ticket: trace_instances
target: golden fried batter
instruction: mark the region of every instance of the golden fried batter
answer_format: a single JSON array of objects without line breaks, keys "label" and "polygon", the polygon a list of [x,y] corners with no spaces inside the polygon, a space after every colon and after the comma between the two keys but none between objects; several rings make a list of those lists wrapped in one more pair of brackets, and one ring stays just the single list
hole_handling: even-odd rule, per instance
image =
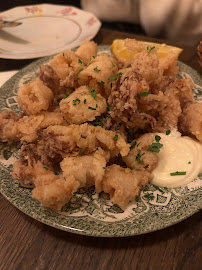
[{"label": "golden fried batter", "polygon": [[128,168],[126,169],[114,164],[114,165],[110,166],[106,168],[104,177],[103,182],[103,191],[110,194],[110,200],[114,203],[123,208],[127,205],[129,201],[134,200],[135,196],[139,194],[140,188],[142,185],[146,185],[152,178],[151,174],[147,172],[132,170]]},{"label": "golden fried batter", "polygon": [[129,168],[141,170],[151,172],[154,170],[158,163],[159,157],[158,159],[158,154],[153,152],[147,151],[150,145],[154,142],[155,142],[155,134],[153,133],[146,133],[131,143],[131,150],[127,156],[123,157],[123,159]]},{"label": "golden fried batter", "polygon": [[61,125],[65,122],[63,116],[61,112],[44,112],[38,115],[25,116],[19,115],[11,111],[5,111],[1,113],[0,114],[0,137],[2,141],[6,141],[10,142],[22,140],[21,141],[31,142],[35,141],[38,137],[37,132],[49,126],[54,125]]},{"label": "golden fried batter", "polygon": [[97,56],[97,44],[95,42],[91,41],[87,41],[85,42],[76,50],[75,54],[85,62],[85,64],[88,64],[91,60],[93,58]]},{"label": "golden fried batter", "polygon": [[57,180],[49,184],[35,187],[32,192],[32,196],[41,202],[44,206],[52,208],[59,210],[70,200],[73,195],[77,190],[79,186],[79,182],[75,180],[76,179],[72,176],[71,175],[68,179],[62,178],[64,177],[57,176]]},{"label": "golden fried batter", "polygon": [[116,64],[116,60],[106,55],[100,55],[96,57],[94,58],[96,59],[93,58],[90,64],[91,65],[88,65],[86,69],[85,69],[79,73],[79,79],[80,77],[79,84],[82,85],[88,85],[94,89],[99,93],[105,97],[109,96],[111,92],[111,82],[110,77],[115,75],[119,72],[118,71]]},{"label": "golden fried batter", "polygon": [[88,155],[83,155],[81,151],[79,156],[75,157],[66,157],[60,164],[61,168],[63,172],[63,176],[67,179],[70,175],[74,176],[76,180],[80,182],[80,187],[89,187],[93,185],[95,185],[95,189],[98,194],[102,190],[101,186],[104,175],[106,164],[109,159],[110,154],[104,151],[100,148],[98,150],[93,153]]},{"label": "golden fried batter", "polygon": [[78,156],[80,149],[84,155],[89,154],[95,151],[98,147],[102,147],[106,151],[110,152],[111,157],[116,156],[120,153],[123,156],[127,155],[129,151],[129,145],[122,136],[117,134],[112,131],[104,130],[103,128],[96,126],[92,126],[86,123],[81,125],[59,126],[51,126],[44,130],[41,134],[41,138],[38,142],[37,146],[37,150],[39,155],[45,158],[52,159],[56,159],[60,161],[64,158],[68,156]]},{"label": "golden fried batter", "polygon": [[196,137],[201,143],[202,141],[202,103],[193,103],[189,105],[183,110],[181,117],[180,115],[179,124],[179,129],[182,133],[186,135],[190,135]]},{"label": "golden fried batter", "polygon": [[37,114],[39,114],[41,111],[48,110],[49,106],[50,106],[53,99],[53,93],[50,88],[49,88],[45,85],[43,83],[39,78],[36,78],[32,80],[27,84],[19,88],[17,101],[20,107],[22,107],[28,115]]},{"label": "golden fried batter", "polygon": [[19,115],[13,111],[9,110],[8,111],[4,111],[0,113],[0,137],[1,141],[11,143],[14,141],[18,141],[19,140],[19,136],[17,126],[17,122],[22,116],[21,114]]},{"label": "golden fried batter", "polygon": [[65,119],[71,124],[75,123],[76,124],[80,124],[87,121],[92,121],[98,116],[99,116],[107,110],[107,106],[105,98],[104,98],[99,94],[97,94],[95,90],[90,88],[89,86],[82,86],[78,88],[73,92],[73,93],[66,98],[62,99],[60,103],[60,108],[61,110],[64,114]]}]

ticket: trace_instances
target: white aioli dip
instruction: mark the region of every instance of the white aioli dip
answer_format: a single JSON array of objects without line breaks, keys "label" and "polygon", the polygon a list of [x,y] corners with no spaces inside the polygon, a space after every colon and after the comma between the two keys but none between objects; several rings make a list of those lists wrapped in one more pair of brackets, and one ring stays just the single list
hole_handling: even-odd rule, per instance
[{"label": "white aioli dip", "polygon": [[[161,138],[160,142],[163,146],[158,154],[159,158],[158,166],[152,172],[154,176],[151,183],[161,187],[166,187],[170,188],[181,187],[185,186],[196,178],[202,169],[202,144],[195,140],[185,136],[181,137],[179,134],[181,133],[170,132],[172,133],[169,135],[162,134],[158,134]],[[174,173],[177,172],[186,172],[186,175],[179,175],[171,176],[170,173]]]}]

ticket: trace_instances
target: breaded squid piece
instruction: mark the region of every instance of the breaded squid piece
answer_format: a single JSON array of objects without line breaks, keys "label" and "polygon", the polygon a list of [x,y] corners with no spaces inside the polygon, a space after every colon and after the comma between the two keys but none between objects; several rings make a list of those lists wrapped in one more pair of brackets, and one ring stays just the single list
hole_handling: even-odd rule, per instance
[{"label": "breaded squid piece", "polygon": [[68,50],[58,54],[51,59],[48,64],[52,67],[60,79],[62,80],[66,79],[66,78],[70,73],[72,71],[78,72],[81,68],[84,68],[84,65],[80,63],[79,62],[79,57],[73,51],[69,50]]},{"label": "breaded squid piece", "polygon": [[105,152],[100,147],[98,150],[91,154],[87,155],[82,155],[75,157],[66,157],[60,164],[61,168],[63,172],[63,177],[67,178],[72,175],[74,176],[76,180],[80,182],[80,187],[90,187],[95,184],[95,189],[98,193],[102,191],[102,187],[101,186],[104,175],[106,164],[109,159],[110,154]]},{"label": "breaded squid piece", "polygon": [[[159,48],[157,46],[148,53],[147,50],[148,45],[146,44],[142,44],[138,43],[135,39],[125,39],[125,46],[130,50],[137,52],[133,59],[139,58],[140,70],[141,66],[145,66],[150,65],[146,56],[147,52],[148,56],[152,56],[156,55],[155,58],[157,59],[153,62],[156,66],[156,62],[158,58],[157,52]],[[178,55],[174,52],[169,52],[167,55],[162,58],[159,58],[158,64],[159,74],[167,76],[175,76],[179,70],[179,66],[178,68],[177,63]],[[155,71],[154,74],[151,74],[151,77],[156,76]],[[146,77],[142,74],[145,79],[148,75],[146,73]],[[145,68],[143,72],[147,72]],[[142,57],[142,62],[141,60]]]},{"label": "breaded squid piece", "polygon": [[161,75],[167,76],[171,76],[175,77],[179,70],[179,66],[178,68],[177,63],[178,56],[177,54],[173,52],[169,52],[165,57],[159,59],[159,70]]},{"label": "breaded squid piece", "polygon": [[57,175],[57,180],[49,184],[35,187],[33,191],[32,192],[32,197],[38,200],[46,207],[48,207],[59,210],[70,200],[74,193],[78,190],[79,186],[79,182],[75,180],[74,176],[69,176],[68,179],[58,176]]},{"label": "breaded squid piece", "polygon": [[159,77],[150,84],[150,90],[152,94],[156,94],[156,96],[159,92],[163,92],[164,93],[167,89],[171,87],[175,80],[175,78],[171,76],[166,76],[160,75]]},{"label": "breaded squid piece", "polygon": [[31,142],[36,141],[38,137],[37,132],[51,125],[60,125],[65,124],[66,126],[66,121],[64,120],[63,115],[61,112],[42,112],[40,115],[23,116],[23,114],[17,114],[13,111],[5,111],[1,113],[0,114],[0,140],[3,141],[13,142],[14,141],[22,141]]},{"label": "breaded squid piece", "polygon": [[95,42],[91,41],[86,41],[76,50],[75,54],[80,58],[87,64],[90,62],[92,57],[96,57],[97,55],[97,44]]},{"label": "breaded squid piece", "polygon": [[180,102],[177,96],[171,91],[166,93],[160,92],[157,94],[150,94],[144,97],[140,97],[137,101],[138,101],[138,108],[140,111],[145,113],[155,118],[156,124],[153,129],[153,131],[159,132],[163,132],[169,129],[171,129],[177,127],[178,119],[181,113],[181,109]]},{"label": "breaded squid piece", "polygon": [[[48,184],[56,180],[57,178],[55,174],[48,168],[44,166],[40,160],[40,158],[37,154],[36,150],[36,146],[33,144],[25,144],[27,145],[22,145],[22,146],[19,152],[20,156],[20,157],[15,163],[14,162],[12,175],[14,179],[18,181],[21,185],[21,186],[26,187],[32,188],[37,185],[39,186],[42,185]],[[41,177],[38,180],[37,177]]]},{"label": "breaded squid piece", "polygon": [[147,46],[146,44],[142,44],[140,43],[135,39],[126,38],[124,41],[125,43],[125,45],[129,50],[134,51],[138,53],[142,52],[147,50]]},{"label": "breaded squid piece", "polygon": [[155,118],[150,115],[145,113],[138,110],[137,99],[137,95],[143,92],[149,92],[149,87],[147,83],[143,77],[132,68],[128,68],[124,70],[123,69],[123,73],[113,85],[111,94],[108,100],[110,107],[110,113],[111,117],[116,119],[124,123],[128,128],[131,127],[138,129],[154,128],[156,124]]},{"label": "breaded squid piece", "polygon": [[88,86],[82,86],[78,88],[73,92],[73,93],[66,98],[61,100],[60,104],[60,108],[63,113],[66,120],[67,121],[71,124],[75,123],[76,124],[80,124],[87,121],[92,121],[97,117],[95,116],[99,116],[107,110],[107,106],[105,98],[103,98],[100,94],[96,94],[96,91],[92,89]]},{"label": "breaded squid piece", "polygon": [[106,168],[104,178],[102,184],[103,182],[103,191],[110,194],[110,200],[115,204],[116,204],[122,208],[124,208],[128,203],[130,201],[134,199],[137,194],[138,196],[140,189],[140,187],[147,184],[152,178],[151,174],[147,172],[132,170],[128,168],[123,168],[118,165],[113,165]]},{"label": "breaded squid piece", "polygon": [[[61,81],[59,77],[51,66],[47,64],[48,65],[41,65],[39,69],[38,76],[43,83],[48,87],[50,88],[53,93],[54,97],[54,98],[58,99],[62,98],[68,93],[72,93],[72,91],[69,87],[73,87],[74,83],[72,76],[73,71],[71,72],[65,80]],[[67,82],[69,78],[70,81],[71,79],[71,84]]]},{"label": "breaded squid piece", "polygon": [[57,175],[49,168],[43,165],[43,164],[39,159],[39,157],[36,152],[36,147],[32,144],[27,145],[23,145],[20,151],[20,159],[15,162],[14,164],[12,176],[18,181],[19,181],[21,185],[25,187],[34,188],[32,192],[32,196],[41,202],[45,206],[53,208],[60,210],[62,206],[66,204],[77,190],[79,186],[79,182],[75,180],[74,176],[69,176],[66,180],[64,177]]},{"label": "breaded squid piece", "polygon": [[37,132],[49,126],[54,125],[61,125],[65,122],[63,116],[64,115],[60,112],[44,112],[38,115],[32,115],[28,117],[24,117],[19,120],[16,124],[17,125],[18,137],[22,141],[31,142],[36,141],[38,137]]},{"label": "breaded squid piece", "polygon": [[100,55],[94,58],[89,66],[78,74],[80,79],[79,82],[80,85],[88,85],[94,89],[99,93],[105,97],[109,96],[111,92],[111,82],[110,77],[115,75],[118,73],[118,69],[116,65],[116,60],[109,56],[105,55]]},{"label": "breaded squid piece", "polygon": [[165,131],[170,129],[177,128],[177,126],[178,120],[182,110],[181,109],[179,100],[177,99],[172,95],[167,95],[166,98],[167,102],[165,102],[165,106],[163,110],[161,111],[160,112],[158,118],[157,116],[156,126],[153,131],[156,132],[165,132]]},{"label": "breaded squid piece", "polygon": [[202,142],[202,103],[193,103],[185,107],[179,119],[179,131],[186,135],[191,135],[195,137],[201,142]]},{"label": "breaded squid piece", "polygon": [[76,72],[73,70],[72,70],[65,79],[60,81],[60,85],[63,89],[67,89],[66,92],[72,93],[74,89],[78,87],[78,76],[77,72]]},{"label": "breaded squid piece", "polygon": [[157,79],[159,75],[159,71],[158,67],[159,63],[158,54],[157,56],[156,50],[152,50],[151,52],[147,52],[146,50],[142,52],[137,54],[127,63],[125,64],[128,66],[130,62],[131,67],[146,80],[147,83],[150,84],[156,79]]},{"label": "breaded squid piece", "polygon": [[50,65],[40,65],[38,75],[39,79],[49,88],[50,88],[54,95],[54,96],[57,95],[60,89],[60,79],[54,70]]},{"label": "breaded squid piece", "polygon": [[86,123],[81,125],[59,126],[51,126],[44,130],[41,134],[41,138],[38,142],[37,150],[39,155],[46,159],[56,159],[61,163],[62,159],[68,156],[79,156],[79,149],[85,155],[89,154],[95,151],[99,147],[109,151],[111,156],[117,156],[119,153],[123,156],[127,155],[129,151],[129,146],[126,142],[122,136],[117,134],[112,131],[108,131],[100,127],[95,127]]},{"label": "breaded squid piece", "polygon": [[143,135],[139,138],[131,143],[131,150],[127,156],[123,157],[123,159],[127,166],[133,169],[137,169],[139,170],[151,172],[152,171],[156,168],[159,159],[158,154],[153,152],[147,151],[150,145],[154,142],[155,142],[155,134],[153,133],[148,133]]},{"label": "breaded squid piece", "polygon": [[14,141],[18,141],[20,137],[19,136],[18,130],[17,127],[17,121],[24,115],[15,113],[14,111],[8,110],[9,111],[4,111],[0,113],[0,140],[4,142],[12,143]]},{"label": "breaded squid piece", "polygon": [[165,95],[169,96],[170,94],[174,95],[178,100],[179,98],[181,108],[183,109],[187,104],[192,103],[195,101],[194,95],[192,89],[194,86],[194,84],[192,80],[190,79],[175,79],[175,81],[166,89],[165,94]]},{"label": "breaded squid piece", "polygon": [[18,93],[17,101],[20,107],[22,107],[28,115],[37,114],[39,114],[41,111],[48,110],[49,106],[50,106],[53,99],[53,93],[50,88],[49,88],[45,85],[43,83],[39,78],[36,78],[32,80],[27,84],[19,88]]}]

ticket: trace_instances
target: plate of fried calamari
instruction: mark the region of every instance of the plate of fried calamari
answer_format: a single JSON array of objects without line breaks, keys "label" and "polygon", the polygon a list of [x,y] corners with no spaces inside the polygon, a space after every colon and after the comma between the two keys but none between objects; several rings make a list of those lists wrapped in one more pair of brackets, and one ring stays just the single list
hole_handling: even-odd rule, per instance
[{"label": "plate of fried calamari", "polygon": [[99,46],[92,41],[85,42],[77,49],[64,51],[54,56],[41,59],[24,68],[2,86],[0,104],[1,174],[0,191],[13,205],[28,215],[39,221],[59,229],[84,235],[112,237],[117,236],[130,236],[158,230],[174,224],[201,210],[202,182],[201,166],[202,160],[202,79],[198,73],[186,65],[178,61],[178,54],[171,50],[161,57],[158,55],[162,45],[155,46],[142,43],[132,39],[125,39],[124,46],[133,54],[128,60],[118,59],[111,53],[110,46]]}]

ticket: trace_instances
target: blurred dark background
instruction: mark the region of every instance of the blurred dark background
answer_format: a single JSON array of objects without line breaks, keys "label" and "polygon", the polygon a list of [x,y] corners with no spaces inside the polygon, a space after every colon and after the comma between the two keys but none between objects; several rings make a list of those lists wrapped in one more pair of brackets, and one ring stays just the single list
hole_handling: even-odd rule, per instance
[{"label": "blurred dark background", "polygon": [[[43,0],[44,1],[28,0],[1,0],[0,7],[0,12],[10,9],[17,6],[29,5],[33,5],[43,3],[61,5],[70,5],[75,6],[79,8],[81,8],[80,0],[51,0],[47,1]],[[116,22],[102,22],[102,27],[105,28],[119,31],[131,33],[146,35],[145,32],[141,26],[142,25],[130,23]]]}]

